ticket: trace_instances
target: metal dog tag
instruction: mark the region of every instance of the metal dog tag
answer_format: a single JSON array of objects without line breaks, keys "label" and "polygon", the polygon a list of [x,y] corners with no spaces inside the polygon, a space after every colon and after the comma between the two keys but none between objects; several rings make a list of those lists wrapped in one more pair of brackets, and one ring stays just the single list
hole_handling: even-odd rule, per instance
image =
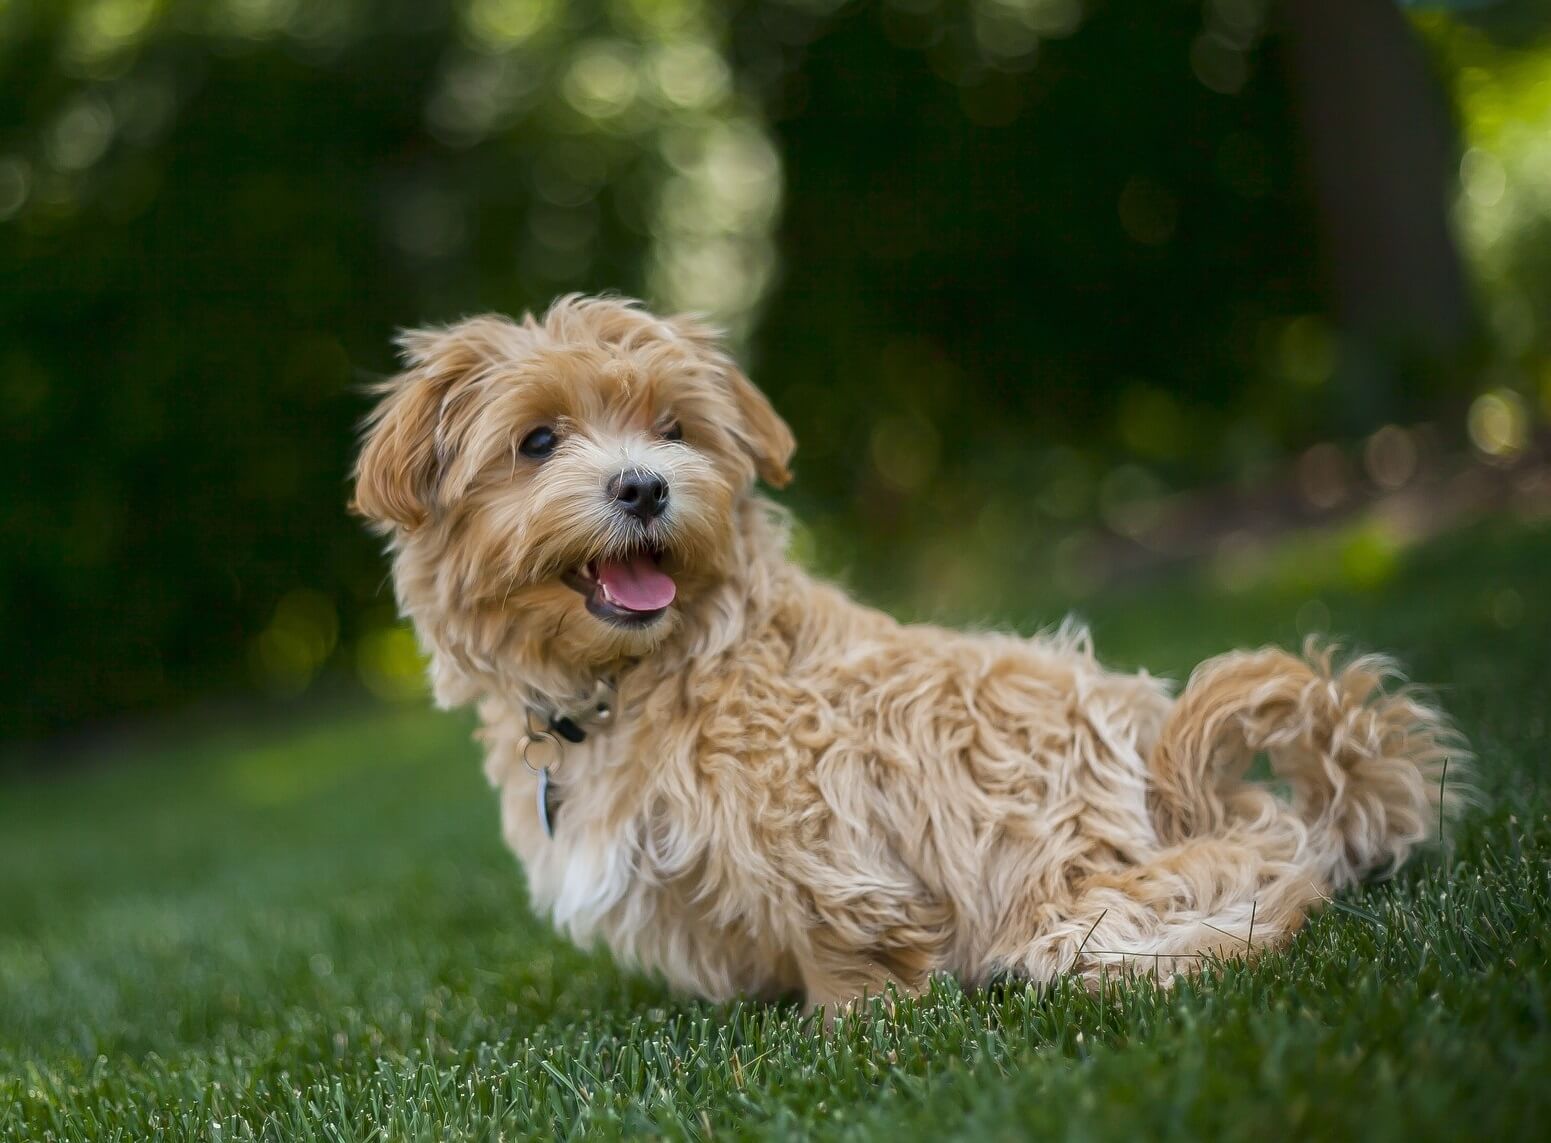
[{"label": "metal dog tag", "polygon": [[552,839],[554,835],[552,792],[549,770],[546,766],[538,771],[536,805],[539,822],[547,837]]}]

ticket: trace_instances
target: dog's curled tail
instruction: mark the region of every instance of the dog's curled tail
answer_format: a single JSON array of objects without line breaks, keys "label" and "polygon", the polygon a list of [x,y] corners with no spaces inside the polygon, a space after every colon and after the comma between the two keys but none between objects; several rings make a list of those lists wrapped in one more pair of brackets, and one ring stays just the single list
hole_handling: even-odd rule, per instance
[{"label": "dog's curled tail", "polygon": [[[1301,657],[1276,648],[1226,654],[1199,665],[1179,697],[1150,756],[1152,807],[1161,838],[1169,843],[1224,832],[1246,840],[1262,836],[1275,855],[1332,891],[1395,868],[1418,846],[1436,835],[1443,818],[1459,808],[1466,796],[1468,752],[1444,716],[1401,681],[1393,662],[1379,656],[1363,656],[1337,668],[1332,650],[1309,641]],[[1244,776],[1257,754],[1263,754],[1288,789],[1290,802]]]}]

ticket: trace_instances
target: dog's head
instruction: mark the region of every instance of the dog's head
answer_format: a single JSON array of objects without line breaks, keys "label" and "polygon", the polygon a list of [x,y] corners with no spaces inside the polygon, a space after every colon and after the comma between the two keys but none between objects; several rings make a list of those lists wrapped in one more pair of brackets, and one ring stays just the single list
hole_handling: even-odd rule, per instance
[{"label": "dog's head", "polygon": [[407,371],[384,386],[384,396],[369,420],[356,472],[355,509],[392,537],[400,559],[417,558],[420,588],[434,596],[433,608],[506,615],[529,631],[551,633],[551,650],[580,667],[650,651],[671,632],[683,607],[734,570],[736,509],[758,477],[777,487],[786,484],[794,441],[789,429],[721,347],[713,331],[689,318],[660,319],[627,300],[569,297],[558,300],[541,320],[483,316],[401,337]]}]

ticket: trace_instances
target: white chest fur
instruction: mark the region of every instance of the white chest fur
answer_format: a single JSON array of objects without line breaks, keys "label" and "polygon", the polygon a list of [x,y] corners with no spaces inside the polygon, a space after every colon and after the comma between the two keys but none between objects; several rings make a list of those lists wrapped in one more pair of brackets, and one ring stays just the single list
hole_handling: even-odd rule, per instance
[{"label": "white chest fur", "polygon": [[497,747],[488,759],[485,771],[500,795],[503,835],[525,866],[534,910],[549,916],[562,931],[581,944],[609,935],[598,931],[603,920],[623,904],[640,869],[636,839],[641,806],[621,804],[621,786],[608,780],[612,764],[628,747],[627,734],[617,731],[590,734],[586,742],[565,745],[552,777],[555,789],[554,834],[546,836],[537,811],[538,780],[511,747]]},{"label": "white chest fur", "polygon": [[629,766],[630,734],[619,726],[590,734],[584,744],[567,744],[555,778],[560,799],[553,836],[544,833],[536,807],[537,779],[511,744],[493,746],[485,771],[499,793],[504,838],[525,867],[532,907],[578,944],[604,943],[620,962],[660,974],[676,988],[719,997],[767,990],[774,982],[771,958],[757,954],[748,933],[710,922],[703,912],[686,906],[684,893],[671,887],[684,854],[657,853],[648,841],[653,832],[684,836],[663,818],[673,812],[641,779],[639,769]]}]

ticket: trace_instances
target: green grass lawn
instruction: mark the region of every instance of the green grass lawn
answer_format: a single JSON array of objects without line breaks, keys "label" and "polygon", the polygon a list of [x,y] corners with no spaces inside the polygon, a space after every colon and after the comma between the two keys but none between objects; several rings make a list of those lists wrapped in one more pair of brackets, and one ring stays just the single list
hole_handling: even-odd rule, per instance
[{"label": "green grass lawn", "polygon": [[[1476,747],[1485,805],[1454,830],[1446,849],[1326,910],[1289,949],[1248,969],[1234,964],[1166,993],[1138,983],[1095,998],[1067,985],[964,994],[953,987],[825,1036],[792,1003],[713,1006],[688,1001],[562,942],[527,914],[519,870],[502,847],[466,719],[422,710],[366,711],[273,726],[251,721],[46,770],[26,766],[0,779],[0,1139],[429,1139],[661,1133],[676,1136],[1195,1138],[1533,1138],[1551,1129],[1551,799],[1544,776],[1551,697],[1551,529],[1503,523],[1409,552],[1360,593],[1314,567],[1229,594],[1192,580],[1087,604],[1103,656],[1174,673],[1231,644],[1290,641],[1317,619],[1363,646],[1393,650],[1440,693]],[[1030,630],[1060,615],[1009,616]]]}]

